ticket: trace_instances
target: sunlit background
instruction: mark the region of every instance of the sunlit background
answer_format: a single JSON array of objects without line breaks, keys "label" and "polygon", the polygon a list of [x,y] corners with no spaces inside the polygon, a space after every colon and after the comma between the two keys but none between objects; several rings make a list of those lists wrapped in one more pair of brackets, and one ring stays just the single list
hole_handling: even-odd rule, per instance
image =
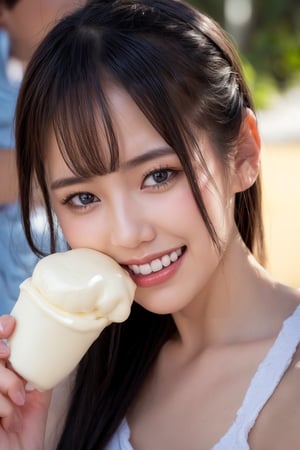
[{"label": "sunlit background", "polygon": [[190,0],[191,3],[208,13],[222,24],[234,40],[239,50],[245,74],[253,95],[257,111],[263,146],[262,157],[262,170],[264,190],[264,213],[268,259],[267,267],[275,279],[300,288],[300,115],[300,0]]}]

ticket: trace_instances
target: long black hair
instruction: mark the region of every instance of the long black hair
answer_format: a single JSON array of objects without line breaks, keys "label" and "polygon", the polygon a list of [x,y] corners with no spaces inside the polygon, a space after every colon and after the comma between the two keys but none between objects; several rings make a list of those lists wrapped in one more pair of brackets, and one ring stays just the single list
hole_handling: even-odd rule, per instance
[{"label": "long black hair", "polygon": [[[236,52],[226,34],[214,20],[190,6],[175,0],[91,0],[86,6],[65,18],[50,32],[33,56],[25,75],[18,102],[16,120],[16,136],[21,204],[26,235],[33,250],[39,252],[30,229],[30,216],[33,186],[37,181],[41,189],[49,221],[51,238],[51,251],[55,251],[55,222],[45,180],[45,150],[50,128],[54,130],[63,157],[73,172],[83,176],[99,175],[117,170],[119,158],[118,144],[105,95],[104,80],[111,80],[125,89],[155,128],[178,155],[188,179],[197,205],[213,241],[218,248],[220,244],[203,202],[193,164],[195,151],[205,170],[205,161],[201,153],[195,131],[203,131],[208,135],[225,167],[238,138],[246,108],[253,108],[252,100],[245,82]],[[72,401],[58,450],[88,450],[104,448],[109,439],[124,416],[164,342],[176,331],[172,317],[155,315],[134,304],[130,317],[125,323],[110,325],[89,350],[79,365]],[[236,194],[235,207],[235,220],[242,238],[250,251],[263,255],[263,232],[261,212],[260,178],[245,192]],[[109,162],[99,151],[99,132],[105,135],[110,151]]]}]

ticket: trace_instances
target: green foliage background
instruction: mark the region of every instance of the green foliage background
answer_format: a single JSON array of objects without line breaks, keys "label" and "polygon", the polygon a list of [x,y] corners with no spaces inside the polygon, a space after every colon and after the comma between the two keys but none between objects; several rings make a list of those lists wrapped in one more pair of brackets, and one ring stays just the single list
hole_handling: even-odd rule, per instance
[{"label": "green foliage background", "polygon": [[[251,88],[257,108],[267,106],[275,94],[296,83],[300,83],[300,0],[252,0],[253,13],[248,26],[243,30],[243,42],[238,47],[247,80]],[[226,30],[224,11],[224,0],[190,0],[190,3],[209,14],[222,24]]]}]

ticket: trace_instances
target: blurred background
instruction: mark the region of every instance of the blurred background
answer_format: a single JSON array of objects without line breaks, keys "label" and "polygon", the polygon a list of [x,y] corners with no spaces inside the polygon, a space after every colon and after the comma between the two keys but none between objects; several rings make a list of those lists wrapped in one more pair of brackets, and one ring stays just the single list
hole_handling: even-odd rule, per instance
[{"label": "blurred background", "polygon": [[300,0],[190,0],[191,3],[208,13],[223,25],[235,42],[239,51],[246,78],[251,89],[257,111],[259,127],[262,138],[262,175],[264,190],[264,213],[266,240],[268,255],[267,267],[273,276],[280,281],[300,288],[300,139]]}]

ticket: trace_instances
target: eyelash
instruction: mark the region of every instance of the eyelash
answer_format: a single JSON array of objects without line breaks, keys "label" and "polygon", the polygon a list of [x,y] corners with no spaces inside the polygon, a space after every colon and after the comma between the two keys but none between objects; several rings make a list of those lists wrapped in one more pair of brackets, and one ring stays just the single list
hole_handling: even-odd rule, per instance
[{"label": "eyelash", "polygon": [[168,174],[166,181],[160,182],[156,182],[158,183],[148,187],[155,189],[163,189],[167,187],[178,174],[179,174],[180,170],[167,166],[161,166],[159,167],[151,170],[144,173],[143,178],[143,186],[145,183],[146,179],[160,172],[164,172]]},{"label": "eyelash", "polygon": [[73,202],[75,198],[85,194],[90,196],[94,198],[94,199],[98,199],[97,198],[95,195],[88,192],[80,191],[82,192],[74,192],[65,197],[62,201],[62,205],[67,205],[71,208],[77,210],[82,210],[86,209],[91,206],[94,202],[89,203],[85,205],[77,205],[73,203]]},{"label": "eyelash", "polygon": [[[163,172],[167,174],[167,180],[160,182],[155,182],[155,184],[144,187],[151,189],[166,189],[167,187],[178,174],[179,174],[180,170],[172,168],[168,166],[163,166],[150,170],[143,174],[143,180],[142,185],[145,185],[145,181],[150,177],[158,173],[163,173]],[[97,196],[89,192],[82,191],[80,192],[74,192],[66,196],[62,201],[62,205],[67,205],[71,208],[77,210],[84,210],[90,207],[92,204],[97,202],[97,200],[86,204],[78,205],[74,204],[73,202],[75,198],[85,194],[89,196],[94,199],[97,199]]]}]

